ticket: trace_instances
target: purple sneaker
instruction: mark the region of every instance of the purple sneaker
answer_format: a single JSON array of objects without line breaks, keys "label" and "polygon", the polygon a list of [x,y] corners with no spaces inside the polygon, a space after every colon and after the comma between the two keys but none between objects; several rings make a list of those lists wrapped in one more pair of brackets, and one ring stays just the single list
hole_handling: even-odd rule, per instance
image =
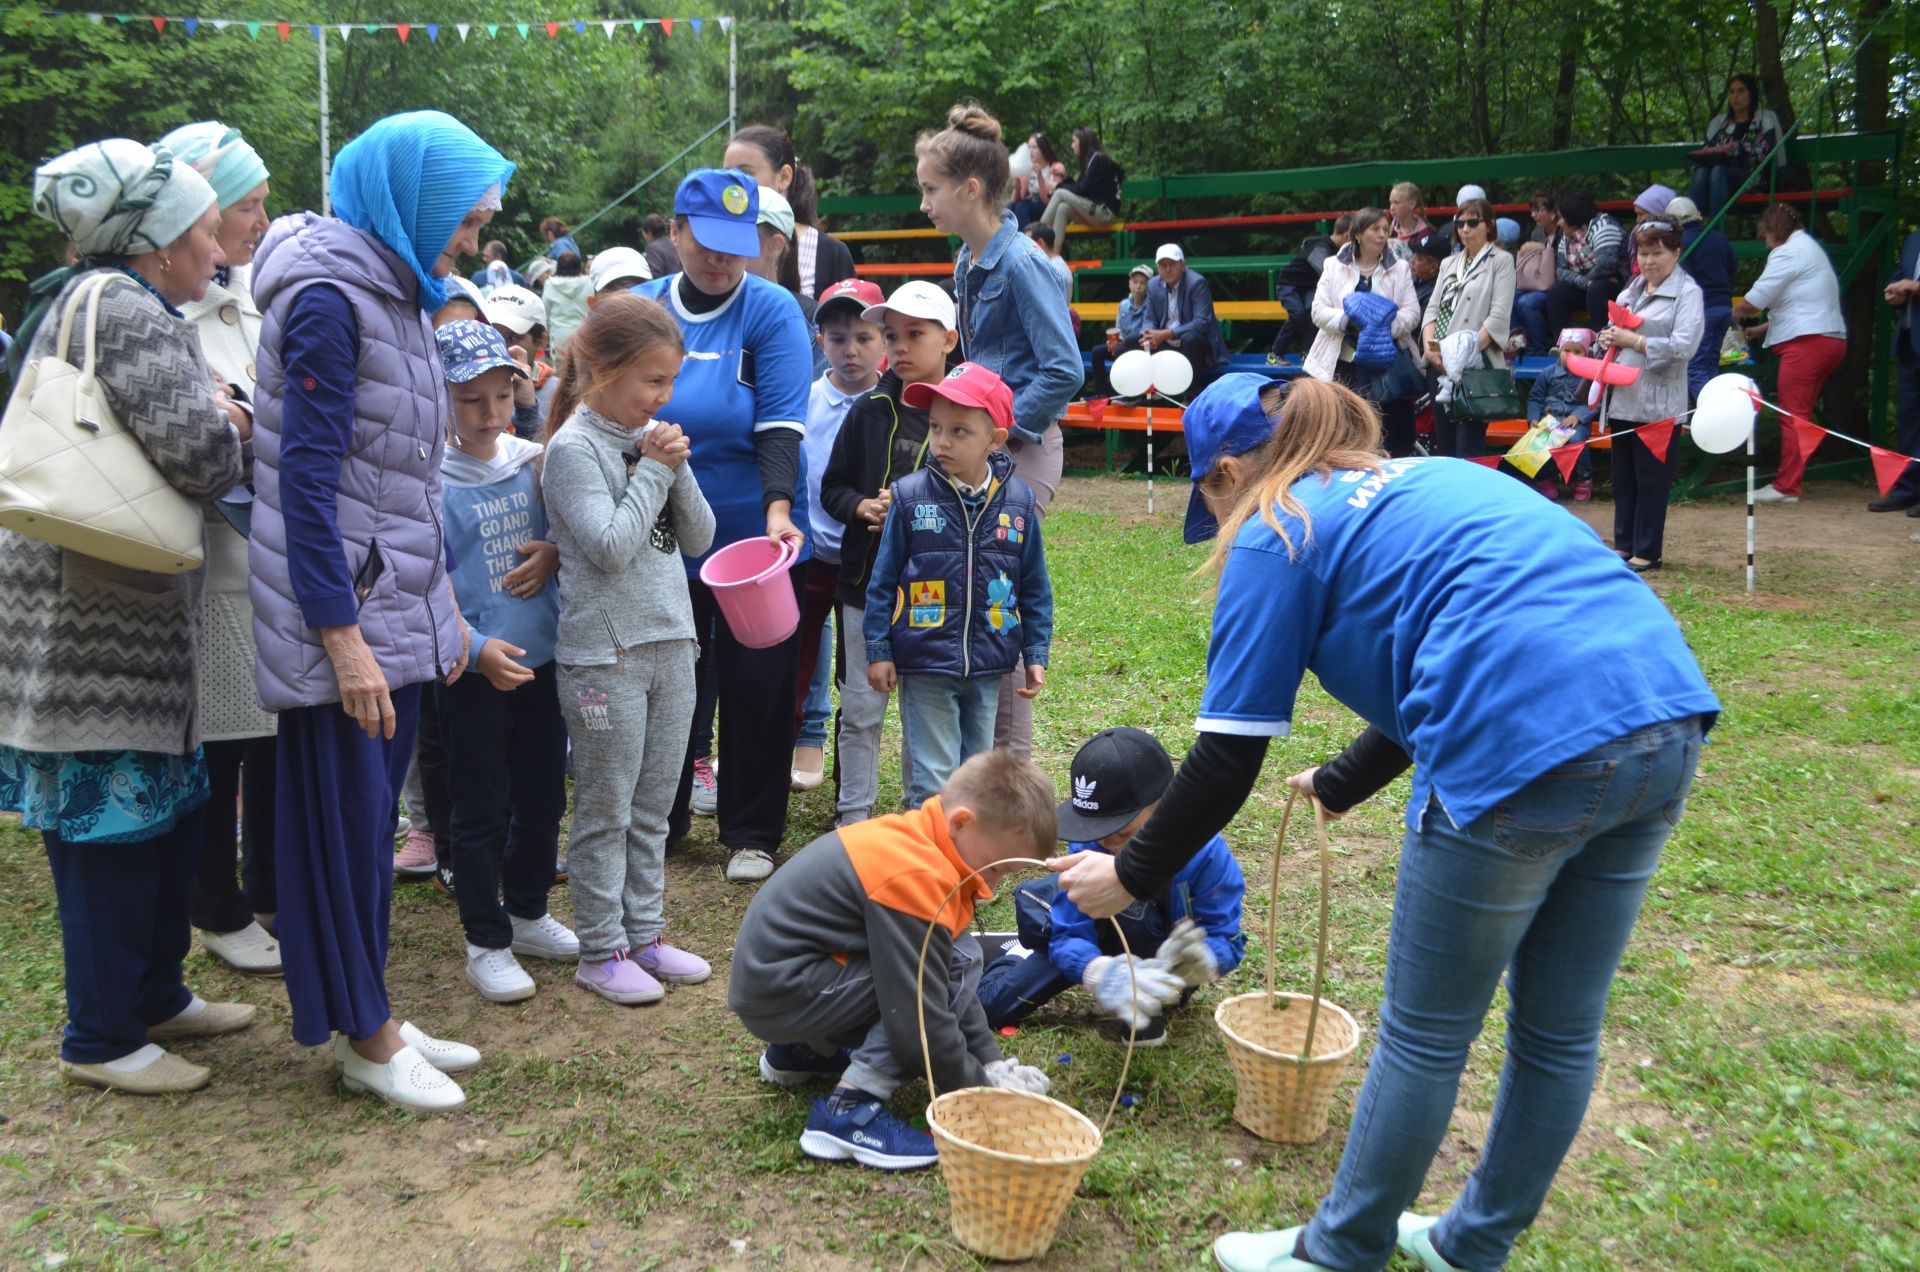
[{"label": "purple sneaker", "polygon": [[626,952],[620,952],[607,959],[597,961],[581,960],[576,971],[575,983],[617,1004],[633,1005],[657,1002],[665,997],[665,988]]},{"label": "purple sneaker", "polygon": [[712,973],[711,966],[704,960],[695,955],[677,948],[656,937],[650,944],[631,950],[631,957],[635,963],[660,981],[681,984],[696,984],[708,980]]}]

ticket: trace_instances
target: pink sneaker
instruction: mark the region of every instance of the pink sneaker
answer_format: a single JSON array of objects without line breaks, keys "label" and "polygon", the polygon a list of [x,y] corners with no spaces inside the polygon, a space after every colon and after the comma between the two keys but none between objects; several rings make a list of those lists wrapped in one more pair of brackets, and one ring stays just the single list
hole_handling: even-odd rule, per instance
[{"label": "pink sneaker", "polygon": [[394,872],[397,879],[410,880],[428,878],[435,874],[436,862],[433,836],[418,828],[410,828],[400,851],[394,857]]},{"label": "pink sneaker", "polygon": [[575,983],[617,1004],[633,1005],[657,1002],[665,997],[665,988],[624,951],[604,960],[596,961],[581,960],[576,972]]},{"label": "pink sneaker", "polygon": [[1591,481],[1575,482],[1573,488],[1573,500],[1577,503],[1591,502],[1593,495],[1593,485]]},{"label": "pink sneaker", "polygon": [[705,960],[656,938],[652,943],[631,952],[632,960],[660,981],[682,984],[694,984],[706,981],[712,975],[712,969]]},{"label": "pink sneaker", "polygon": [[1557,501],[1560,494],[1560,489],[1557,483],[1550,479],[1540,479],[1535,482],[1535,487],[1538,492],[1552,501]]}]

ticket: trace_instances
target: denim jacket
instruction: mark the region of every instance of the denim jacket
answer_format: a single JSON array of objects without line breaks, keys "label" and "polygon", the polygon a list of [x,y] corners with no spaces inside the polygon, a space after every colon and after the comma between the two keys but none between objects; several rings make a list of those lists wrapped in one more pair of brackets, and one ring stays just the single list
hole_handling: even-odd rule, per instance
[{"label": "denim jacket", "polygon": [[1011,213],[1002,213],[1001,225],[976,263],[969,246],[962,243],[954,273],[962,355],[999,375],[1013,391],[1015,423],[1011,435],[1038,444],[1049,427],[1056,426],[1072,396],[1081,386],[1085,375],[1055,268],[1033,242],[1020,234]]}]

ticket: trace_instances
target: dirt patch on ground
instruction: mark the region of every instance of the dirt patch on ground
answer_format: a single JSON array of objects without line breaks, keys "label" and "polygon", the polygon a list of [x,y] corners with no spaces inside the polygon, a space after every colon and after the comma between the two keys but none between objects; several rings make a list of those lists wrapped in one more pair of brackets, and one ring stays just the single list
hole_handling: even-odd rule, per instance
[{"label": "dirt patch on ground", "polygon": [[[1767,609],[1804,609],[1808,603],[1798,593],[1815,583],[1857,589],[1920,583],[1920,519],[1865,511],[1872,493],[1866,486],[1845,482],[1810,483],[1800,504],[1758,508],[1756,524],[1756,593],[1739,603]],[[1650,577],[1657,589],[1679,583],[1701,584],[1744,595],[1746,524],[1744,502],[1726,497],[1681,503],[1670,509],[1663,570]],[[1053,505],[1112,516],[1129,525],[1148,520],[1146,481],[1135,478],[1085,477],[1065,480]],[[1190,482],[1164,478],[1155,482],[1155,519],[1177,526],[1186,509]],[[1560,504],[1610,540],[1614,506],[1604,499],[1584,505]]]}]

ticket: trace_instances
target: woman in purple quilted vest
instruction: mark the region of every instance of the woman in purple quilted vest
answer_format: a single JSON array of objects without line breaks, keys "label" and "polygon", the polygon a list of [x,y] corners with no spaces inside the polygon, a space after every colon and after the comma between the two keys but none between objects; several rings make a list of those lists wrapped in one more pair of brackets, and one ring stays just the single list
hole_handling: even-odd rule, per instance
[{"label": "woman in purple quilted vest", "polygon": [[250,559],[261,704],[280,713],[276,826],[280,938],[295,1040],[310,1046],[330,1043],[345,1086],[424,1112],[458,1108],[465,1095],[447,1073],[479,1064],[479,1052],[394,1020],[385,986],[396,804],[412,752],[423,690],[456,680],[467,665],[468,639],[448,579],[439,476],[448,407],[429,316],[447,300],[443,281],[493,216],[514,166],[452,116],[425,110],[383,118],[340,151],[331,175],[332,219],[303,213],[276,221],[255,257],[255,296],[263,314],[256,401],[256,493]]}]

